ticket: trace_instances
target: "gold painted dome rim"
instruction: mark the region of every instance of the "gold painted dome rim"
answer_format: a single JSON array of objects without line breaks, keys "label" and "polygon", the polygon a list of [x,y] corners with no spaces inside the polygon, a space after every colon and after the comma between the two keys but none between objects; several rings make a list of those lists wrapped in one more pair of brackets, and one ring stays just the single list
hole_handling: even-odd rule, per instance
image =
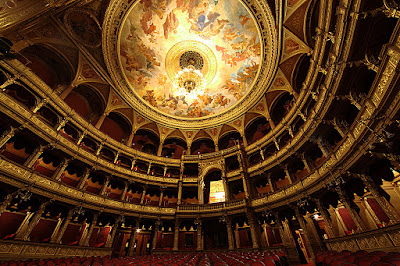
[{"label": "gold painted dome rim", "polygon": [[120,40],[121,30],[130,11],[138,1],[120,0],[112,0],[106,12],[105,19],[103,26],[103,52],[105,61],[110,74],[117,87],[117,92],[133,109],[144,117],[150,120],[166,127],[190,130],[210,128],[228,123],[237,119],[248,111],[259,102],[270,86],[277,70],[279,54],[278,43],[278,35],[275,26],[275,20],[269,7],[261,0],[244,1],[238,0],[246,9],[256,24],[260,39],[261,47],[261,62],[258,70],[257,77],[254,81],[252,87],[243,98],[228,109],[216,114],[202,117],[189,118],[170,115],[162,112],[154,108],[148,103],[144,101],[138,96],[136,92],[132,91],[120,66]]}]

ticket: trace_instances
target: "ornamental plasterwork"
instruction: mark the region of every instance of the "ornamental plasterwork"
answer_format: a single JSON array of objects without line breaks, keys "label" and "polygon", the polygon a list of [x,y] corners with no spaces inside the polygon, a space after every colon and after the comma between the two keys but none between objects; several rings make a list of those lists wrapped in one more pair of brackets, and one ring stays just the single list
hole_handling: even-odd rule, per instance
[{"label": "ornamental plasterwork", "polygon": [[[242,114],[257,102],[268,87],[276,70],[276,65],[278,61],[277,35],[274,20],[270,10],[262,1],[255,0],[242,3],[250,14],[247,18],[252,18],[257,27],[261,37],[260,41],[261,49],[261,65],[257,79],[253,87],[239,102],[235,107],[222,112],[223,113],[193,119],[189,118],[173,116],[163,112],[158,111],[149,104],[144,102],[139,95],[132,90],[121,70],[120,44],[122,40],[120,34],[123,26],[132,7],[136,3],[128,1],[119,1],[115,0],[110,5],[105,17],[106,17],[103,29],[103,45],[106,61],[109,71],[115,82],[121,89],[119,92],[135,110],[139,110],[146,115],[149,119],[161,124],[176,127],[189,129],[213,127],[230,121]],[[170,24],[178,17],[180,17],[177,14],[169,13]],[[213,19],[210,14],[209,19],[215,22],[223,23],[222,17]],[[198,31],[208,26],[201,24],[196,24],[201,25]],[[147,4],[154,5],[157,1],[153,3],[150,0]],[[213,13],[207,12],[213,14],[217,17],[219,13],[215,12]],[[151,16],[156,17],[158,13],[153,13]],[[196,22],[202,21],[200,16]],[[185,25],[182,21],[180,25]]]}]

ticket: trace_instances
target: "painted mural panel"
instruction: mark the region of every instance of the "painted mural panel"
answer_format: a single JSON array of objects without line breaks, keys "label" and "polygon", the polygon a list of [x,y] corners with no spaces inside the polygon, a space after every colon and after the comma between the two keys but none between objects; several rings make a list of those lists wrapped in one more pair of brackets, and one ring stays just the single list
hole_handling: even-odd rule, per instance
[{"label": "painted mural panel", "polygon": [[158,110],[174,116],[189,118],[202,117],[220,113],[234,105],[243,98],[250,89],[257,75],[260,63],[261,47],[258,29],[250,14],[241,2],[237,1],[200,0],[143,0],[135,4],[127,17],[120,36],[120,62],[131,88],[145,101]]}]

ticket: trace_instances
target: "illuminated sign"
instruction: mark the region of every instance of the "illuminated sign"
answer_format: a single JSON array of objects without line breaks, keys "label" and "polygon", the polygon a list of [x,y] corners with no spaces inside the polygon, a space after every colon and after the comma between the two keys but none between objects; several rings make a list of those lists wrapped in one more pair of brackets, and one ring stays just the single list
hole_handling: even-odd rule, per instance
[{"label": "illuminated sign", "polygon": [[225,194],[223,182],[224,181],[221,180],[217,181],[210,181],[210,190],[209,203],[213,203],[226,201],[225,200]]}]

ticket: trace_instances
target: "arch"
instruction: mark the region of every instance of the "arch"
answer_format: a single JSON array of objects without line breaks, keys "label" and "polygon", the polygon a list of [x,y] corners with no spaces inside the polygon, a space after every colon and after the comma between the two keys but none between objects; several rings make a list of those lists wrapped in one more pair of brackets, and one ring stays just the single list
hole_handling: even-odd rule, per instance
[{"label": "arch", "polygon": [[132,130],[132,129],[131,125],[129,121],[125,116],[118,112],[111,112],[104,120],[100,128],[100,130],[108,135],[114,139],[118,141],[121,141],[128,138]]},{"label": "arch", "polygon": [[134,136],[132,143],[132,148],[141,151],[151,154],[156,155],[157,153],[160,142],[159,137],[154,131],[147,129],[142,128],[138,130],[137,130]]},{"label": "arch", "polygon": [[236,130],[232,128],[232,130],[230,131],[225,132],[224,134],[220,136],[218,143],[218,146],[220,150],[226,149],[237,145],[238,141],[241,143],[243,142],[243,139],[240,133]]},{"label": "arch", "polygon": [[[63,84],[68,86],[72,81],[74,77],[74,72],[72,67],[66,58],[53,48],[47,45],[43,44],[35,44],[30,46],[29,46],[20,51],[22,55],[17,55],[17,57],[22,63],[26,65],[40,78],[50,87],[54,89],[59,85]],[[26,61],[29,60],[30,62]]]},{"label": "arch", "polygon": [[310,62],[311,56],[304,54],[297,61],[295,69],[294,69],[292,78],[293,90],[299,93],[302,87],[302,85],[306,78],[308,74],[308,70],[310,66],[311,62],[311,60]]},{"label": "arch", "polygon": [[181,158],[181,156],[185,153],[187,149],[187,145],[186,141],[180,138],[174,137],[168,137],[168,138],[164,140],[161,156],[171,158]]},{"label": "arch", "polygon": [[289,94],[288,92],[284,92],[276,98],[271,108],[271,118],[274,123],[277,124],[281,121],[286,114],[290,111],[294,104],[294,99],[293,95]]},{"label": "arch", "polygon": [[264,116],[259,116],[255,118],[246,126],[245,131],[245,136],[249,144],[253,143],[259,140],[265,136],[270,130],[270,125]]},{"label": "arch", "polygon": [[93,122],[97,121],[97,118],[101,116],[104,112],[105,108],[105,101],[101,94],[94,87],[87,84],[80,84],[70,93],[68,95],[64,100],[68,105],[84,118],[88,120]]},{"label": "arch", "polygon": [[207,138],[203,137],[204,138],[199,138],[192,142],[191,149],[191,154],[196,155],[204,154],[214,152],[215,150],[215,146],[214,142],[211,138]]}]

